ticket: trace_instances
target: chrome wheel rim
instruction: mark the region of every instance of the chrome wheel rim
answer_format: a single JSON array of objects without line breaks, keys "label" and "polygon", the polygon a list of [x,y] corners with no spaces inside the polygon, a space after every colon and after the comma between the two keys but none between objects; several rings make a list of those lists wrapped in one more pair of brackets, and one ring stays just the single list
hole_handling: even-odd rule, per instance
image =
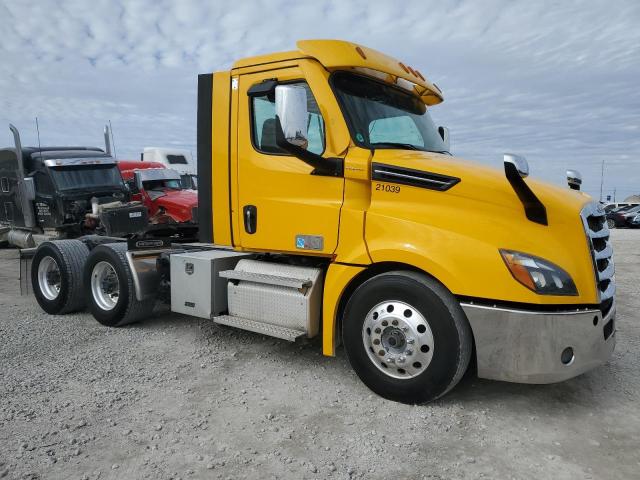
[{"label": "chrome wheel rim", "polygon": [[92,295],[97,305],[103,310],[109,311],[115,308],[119,298],[120,290],[118,277],[115,270],[111,264],[104,261],[99,261],[93,268],[91,279],[91,289]]},{"label": "chrome wheel rim", "polygon": [[61,276],[59,267],[55,259],[49,256],[44,256],[39,264],[37,276],[39,289],[42,294],[46,299],[51,301],[56,299],[60,293],[61,285]]},{"label": "chrome wheel rim", "polygon": [[369,358],[378,369],[386,375],[399,379],[406,379],[416,377],[426,370],[432,360],[434,348],[434,339],[429,324],[423,315],[414,307],[404,302],[398,301],[386,301],[378,304],[371,309],[367,315],[363,324],[362,335],[363,343]]}]

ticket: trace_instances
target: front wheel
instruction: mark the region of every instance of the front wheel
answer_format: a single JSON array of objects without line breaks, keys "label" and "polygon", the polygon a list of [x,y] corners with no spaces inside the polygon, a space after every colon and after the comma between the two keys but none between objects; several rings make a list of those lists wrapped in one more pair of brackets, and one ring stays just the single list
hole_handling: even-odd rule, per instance
[{"label": "front wheel", "polygon": [[472,348],[472,333],[464,312],[451,293],[439,283],[424,275],[412,272],[397,271],[379,275],[367,281],[357,288],[347,304],[342,323],[343,341],[349,361],[359,377],[371,390],[388,399],[412,404],[425,403],[444,395],[458,383],[468,367]]},{"label": "front wheel", "polygon": [[615,221],[612,219],[607,219],[607,224],[609,229],[612,229],[616,227]]},{"label": "front wheel", "polygon": [[100,323],[106,326],[118,327],[141,320],[150,315],[153,309],[154,299],[140,301],[136,298],[133,275],[126,258],[127,243],[114,243],[99,245],[91,252],[85,266],[84,279],[88,307],[95,319]]}]

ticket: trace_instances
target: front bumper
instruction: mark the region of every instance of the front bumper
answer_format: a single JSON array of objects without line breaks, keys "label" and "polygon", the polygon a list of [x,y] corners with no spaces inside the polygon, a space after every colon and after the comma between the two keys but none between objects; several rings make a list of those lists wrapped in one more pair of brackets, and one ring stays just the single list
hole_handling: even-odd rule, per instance
[{"label": "front bumper", "polygon": [[[477,359],[478,376],[483,378],[521,383],[542,384],[558,382],[577,376],[604,363],[611,355],[615,347],[615,301],[604,317],[602,312],[597,309],[556,312],[540,312],[525,310],[502,308],[466,303],[461,304],[470,323],[474,335]],[[569,346],[573,351],[573,359],[565,351]]]}]

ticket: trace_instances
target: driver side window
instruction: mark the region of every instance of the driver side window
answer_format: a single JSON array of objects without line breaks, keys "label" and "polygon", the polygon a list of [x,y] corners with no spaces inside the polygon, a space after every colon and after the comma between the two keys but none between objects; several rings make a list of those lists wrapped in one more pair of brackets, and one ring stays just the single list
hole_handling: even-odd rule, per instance
[{"label": "driver side window", "polygon": [[[251,103],[252,129],[252,140],[254,148],[259,152],[267,154],[290,155],[277,146],[275,134],[276,129],[275,108],[275,97],[274,92],[266,95],[252,97]],[[303,86],[307,92],[308,130],[308,144],[307,151],[321,155],[325,150],[325,124],[314,97],[306,82],[300,82],[299,85]]]}]

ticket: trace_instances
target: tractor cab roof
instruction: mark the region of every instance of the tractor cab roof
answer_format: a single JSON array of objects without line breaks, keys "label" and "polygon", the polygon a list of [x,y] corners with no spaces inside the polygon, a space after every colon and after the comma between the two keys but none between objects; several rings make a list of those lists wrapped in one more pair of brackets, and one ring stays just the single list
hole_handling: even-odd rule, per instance
[{"label": "tractor cab roof", "polygon": [[[102,164],[115,164],[115,159],[100,149],[95,147],[70,146],[51,147],[22,147],[22,159],[24,167],[27,172],[32,172],[40,168],[47,167],[59,167]],[[4,148],[0,150],[0,157],[7,161],[15,162],[15,148]]]},{"label": "tractor cab roof", "polygon": [[439,87],[426,79],[421,72],[398,60],[376,50],[350,42],[338,40],[302,40],[297,42],[298,50],[294,51],[276,53],[241,59],[233,64],[232,70],[290,60],[310,58],[316,60],[329,70],[352,70],[381,79],[389,83],[396,84],[412,91],[421,98],[426,105],[434,105],[443,102],[443,94]]}]

